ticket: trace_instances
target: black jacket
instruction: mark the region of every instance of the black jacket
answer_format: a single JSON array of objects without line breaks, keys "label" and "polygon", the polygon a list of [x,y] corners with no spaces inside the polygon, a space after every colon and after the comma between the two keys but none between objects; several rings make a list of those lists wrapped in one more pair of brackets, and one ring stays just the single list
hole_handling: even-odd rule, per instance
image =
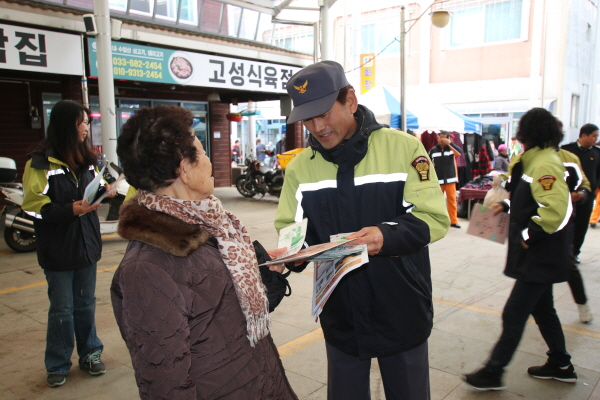
[{"label": "black jacket", "polygon": [[592,146],[590,149],[582,149],[576,141],[562,146],[561,148],[569,151],[577,156],[580,160],[583,170],[583,171],[590,182],[592,193],[595,193],[596,188],[600,185],[600,148],[596,146]]},{"label": "black jacket", "polygon": [[[506,187],[510,194],[510,220],[507,262],[504,273],[510,277],[527,282],[544,283],[555,283],[567,281],[569,275],[569,267],[572,263],[573,224],[569,222],[572,210],[569,188],[564,179],[565,169],[555,149],[541,149],[536,147],[528,150],[510,165],[511,171],[510,183]],[[523,247],[522,242],[525,242],[528,248]]]},{"label": "black jacket", "polygon": [[34,224],[36,234],[38,262],[42,268],[54,271],[62,271],[73,270],[89,266],[100,259],[102,248],[98,215],[95,211],[78,216],[74,216],[72,205],[74,201],[81,200],[86,186],[94,179],[96,172],[94,166],[85,167],[74,173],[62,161],[58,160],[51,150],[46,152],[35,152],[28,155],[30,159],[26,165],[23,181],[25,190],[23,208],[28,214],[35,217]]}]

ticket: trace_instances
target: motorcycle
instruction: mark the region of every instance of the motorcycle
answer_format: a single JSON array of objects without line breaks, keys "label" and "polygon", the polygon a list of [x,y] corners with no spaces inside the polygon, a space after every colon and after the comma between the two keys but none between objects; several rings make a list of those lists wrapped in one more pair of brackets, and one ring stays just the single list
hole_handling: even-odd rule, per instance
[{"label": "motorcycle", "polygon": [[[246,197],[251,198],[258,194],[263,196],[267,193],[278,197],[280,196],[284,180],[283,169],[274,169],[263,162],[257,160],[250,156],[245,159],[245,164],[247,168],[244,174],[239,175],[236,180],[236,187],[239,193]],[[264,151],[268,156],[273,157],[274,151]]]},{"label": "motorcycle", "polygon": [[[21,183],[13,183],[16,176],[16,165],[14,160],[8,158],[0,157],[0,181],[10,181],[5,183],[0,183],[0,208],[4,207],[2,211],[5,215],[4,239],[9,248],[17,252],[28,252],[35,251],[37,246],[34,225],[34,218],[30,216],[21,208],[23,200],[24,191]],[[129,185],[124,181],[118,184],[117,194],[114,198],[110,199],[108,214],[105,220],[100,222],[100,232],[102,235],[116,232],[118,227],[118,210],[124,199]],[[113,183],[115,179],[106,168],[104,176],[105,180],[109,183]],[[120,168],[110,162],[110,166],[120,174]]]}]

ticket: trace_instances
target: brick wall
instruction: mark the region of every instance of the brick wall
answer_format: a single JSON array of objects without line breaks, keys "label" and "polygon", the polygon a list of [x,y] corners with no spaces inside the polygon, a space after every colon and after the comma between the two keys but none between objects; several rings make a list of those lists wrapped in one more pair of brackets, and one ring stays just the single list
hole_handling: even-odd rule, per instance
[{"label": "brick wall", "polygon": [[[228,103],[212,102],[209,105],[210,136],[211,150],[211,157],[215,187],[231,186],[231,152],[230,129],[230,124],[224,115],[229,112],[229,107]],[[215,132],[220,132],[220,137],[215,139]]]}]

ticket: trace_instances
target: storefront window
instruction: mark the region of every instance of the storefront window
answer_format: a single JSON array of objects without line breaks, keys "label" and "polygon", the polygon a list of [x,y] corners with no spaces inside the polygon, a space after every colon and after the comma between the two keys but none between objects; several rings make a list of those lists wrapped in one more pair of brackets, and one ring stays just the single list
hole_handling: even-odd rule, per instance
[{"label": "storefront window", "polygon": [[[184,102],[164,100],[128,99],[116,99],[116,113],[117,135],[120,135],[123,125],[127,122],[129,118],[135,114],[137,110],[146,107],[151,107],[159,105],[180,106],[192,111],[194,117],[192,125],[196,135],[201,142],[208,156],[211,157],[207,116],[208,104],[197,102]],[[102,144],[99,97],[97,96],[90,96],[90,107],[93,119],[92,125],[93,143],[95,150],[100,153]]]},{"label": "storefront window", "polygon": [[53,106],[62,99],[62,95],[59,93],[42,93],[43,111],[44,132],[47,129],[49,121],[50,113]]}]

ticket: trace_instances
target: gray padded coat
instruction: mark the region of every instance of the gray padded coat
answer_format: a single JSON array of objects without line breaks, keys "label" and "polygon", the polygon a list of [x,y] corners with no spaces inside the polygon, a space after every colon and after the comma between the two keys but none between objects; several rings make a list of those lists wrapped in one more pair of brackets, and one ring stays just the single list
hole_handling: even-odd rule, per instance
[{"label": "gray padded coat", "polygon": [[135,198],[122,206],[118,233],[130,241],[125,256],[115,274],[111,288],[111,295],[115,316],[123,338],[130,352],[141,399],[190,400],[203,399],[252,400],[264,399],[283,400],[298,400],[288,382],[276,348],[270,335],[257,343],[253,349],[247,339],[246,322],[237,298],[230,273],[224,263],[213,239],[197,225],[190,225],[166,214],[151,211],[138,204]]}]

